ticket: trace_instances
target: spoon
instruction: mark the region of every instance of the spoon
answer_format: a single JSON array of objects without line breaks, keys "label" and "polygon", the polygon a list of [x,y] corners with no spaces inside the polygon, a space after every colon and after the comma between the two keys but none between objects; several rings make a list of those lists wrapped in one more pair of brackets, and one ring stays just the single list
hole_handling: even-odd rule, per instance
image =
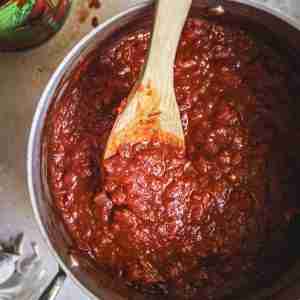
[{"label": "spoon", "polygon": [[192,0],[158,0],[157,3],[155,21],[150,48],[145,66],[140,78],[129,95],[124,109],[117,117],[109,138],[104,155],[104,159],[108,159],[116,154],[120,146],[127,144],[133,145],[139,143],[150,140],[154,138],[164,143],[171,144],[181,149],[185,149],[184,135],[178,106],[176,100],[174,85],[174,63],[178,45],[184,24],[191,6]]}]

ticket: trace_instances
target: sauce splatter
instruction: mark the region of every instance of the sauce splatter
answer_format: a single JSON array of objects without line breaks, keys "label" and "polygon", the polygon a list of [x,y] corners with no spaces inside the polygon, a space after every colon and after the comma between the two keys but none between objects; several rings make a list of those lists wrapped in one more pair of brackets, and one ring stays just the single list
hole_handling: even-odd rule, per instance
[{"label": "sauce splatter", "polygon": [[[100,1],[98,0],[90,0],[81,3],[79,8],[77,12],[78,15],[78,19],[79,23],[85,23],[90,17],[92,9],[93,10],[98,10],[100,9],[102,5]],[[93,27],[97,27],[99,23],[99,21],[97,16],[95,16],[91,18],[91,24]]]},{"label": "sauce splatter", "polygon": [[92,8],[97,9],[101,8],[101,2],[98,0],[89,0],[89,8]]},{"label": "sauce splatter", "polygon": [[99,21],[97,17],[93,17],[91,22],[93,27],[97,27],[99,25]]}]

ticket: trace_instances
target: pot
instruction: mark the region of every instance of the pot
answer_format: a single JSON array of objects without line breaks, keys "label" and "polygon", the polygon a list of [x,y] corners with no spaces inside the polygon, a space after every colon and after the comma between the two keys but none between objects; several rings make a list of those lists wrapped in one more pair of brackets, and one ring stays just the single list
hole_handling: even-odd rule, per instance
[{"label": "pot", "polygon": [[[50,249],[60,266],[60,271],[40,299],[54,299],[65,277],[69,276],[91,299],[116,300],[129,299],[158,299],[157,296],[142,294],[123,285],[117,280],[112,280],[107,274],[96,271],[90,261],[86,258],[80,257],[69,251],[72,242],[67,233],[61,220],[54,209],[46,178],[46,163],[43,157],[44,148],[42,141],[43,130],[48,110],[55,98],[59,98],[63,91],[68,86],[68,80],[65,80],[78,63],[83,58],[100,43],[117,30],[134,21],[152,6],[152,1],[145,1],[112,18],[95,29],[80,41],[63,60],[50,80],[40,99],[33,121],[29,141],[27,159],[27,167],[28,183],[31,200],[36,219],[42,234]],[[292,19],[279,12],[266,7],[258,3],[254,3],[247,0],[234,1],[224,0],[194,0],[193,5],[196,12],[198,8],[205,8],[205,13],[213,15],[240,19],[245,25],[249,24],[259,32],[265,31],[271,33],[265,36],[278,39],[289,55],[297,63],[300,51],[300,26]],[[247,295],[243,295],[242,299],[278,299],[293,300],[297,297],[292,295],[300,279],[300,264],[293,267],[288,274],[283,274],[282,278],[267,289],[256,291]]]}]

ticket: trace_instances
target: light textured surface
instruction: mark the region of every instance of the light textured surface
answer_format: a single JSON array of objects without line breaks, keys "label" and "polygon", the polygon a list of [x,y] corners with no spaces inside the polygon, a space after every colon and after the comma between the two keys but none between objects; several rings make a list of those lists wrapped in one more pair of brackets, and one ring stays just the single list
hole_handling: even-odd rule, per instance
[{"label": "light textured surface", "polygon": [[[42,284],[46,284],[56,272],[57,266],[43,242],[34,219],[30,204],[27,190],[25,165],[26,161],[26,146],[32,118],[36,105],[44,87],[55,69],[64,56],[70,49],[84,34],[92,29],[90,22],[92,15],[97,15],[101,22],[139,1],[121,0],[103,0],[102,9],[93,11],[85,24],[79,26],[78,19],[78,13],[88,0],[76,0],[74,4],[71,14],[64,28],[51,40],[41,47],[27,52],[0,54],[0,99],[1,103],[0,116],[0,138],[1,142],[0,151],[0,239],[7,239],[10,235],[14,235],[18,232],[25,232],[26,249],[30,249],[30,242],[34,241],[38,244],[45,269],[48,275]],[[287,1],[279,0],[255,0],[277,9],[282,9],[286,12],[295,16],[300,15],[300,0]],[[83,300],[87,299],[76,286],[67,280],[58,298],[60,300]],[[30,300],[34,300],[38,297],[30,297]]]}]

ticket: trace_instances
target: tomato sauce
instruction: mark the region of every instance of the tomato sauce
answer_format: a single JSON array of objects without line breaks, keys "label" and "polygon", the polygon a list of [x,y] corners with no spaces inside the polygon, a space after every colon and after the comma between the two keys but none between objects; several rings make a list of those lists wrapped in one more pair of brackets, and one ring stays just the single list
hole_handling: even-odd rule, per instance
[{"label": "tomato sauce", "polygon": [[62,96],[50,109],[44,136],[46,140],[49,185],[58,210],[78,250],[92,258],[98,267],[105,267],[129,284],[146,292],[153,291],[174,299],[220,299],[227,289],[234,290],[241,286],[269,278],[288,264],[287,229],[299,210],[294,197],[288,197],[286,178],[292,178],[289,161],[295,158],[289,149],[292,144],[295,150],[295,141],[298,134],[292,124],[289,108],[292,96],[289,87],[291,68],[285,57],[238,26],[200,18],[189,18],[181,38],[175,65],[175,89],[185,135],[186,153],[155,140],[135,145],[124,145],[115,156],[104,162],[102,156],[121,101],[126,98],[138,78],[148,49],[151,27],[147,22],[138,28],[131,27],[103,43],[78,66],[68,79],[69,84]]}]

